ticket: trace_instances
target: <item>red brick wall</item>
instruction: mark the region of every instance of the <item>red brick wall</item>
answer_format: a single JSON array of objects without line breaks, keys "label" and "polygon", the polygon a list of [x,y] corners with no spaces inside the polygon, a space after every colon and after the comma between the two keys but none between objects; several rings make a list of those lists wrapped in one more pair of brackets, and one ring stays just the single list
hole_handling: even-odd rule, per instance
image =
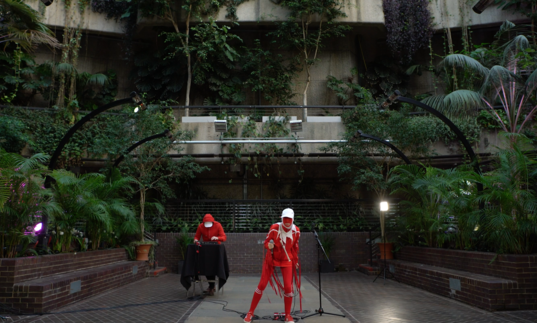
[{"label": "red brick wall", "polygon": [[[42,256],[10,259],[0,259],[0,303],[9,304],[15,308],[26,312],[41,313],[57,308],[137,280],[145,277],[147,266],[146,262],[127,261],[126,251],[122,248],[115,249]],[[70,282],[81,280],[81,291],[70,294]],[[138,266],[138,274],[133,274],[133,266]]]},{"label": "red brick wall", "polygon": [[408,261],[480,274],[508,279],[516,280],[520,283],[525,283],[537,284],[537,254],[525,255],[497,255],[493,253],[456,250],[420,247],[405,247],[397,252],[396,257],[399,260]]},{"label": "red brick wall", "polygon": [[[537,309],[537,254],[525,255],[497,255],[493,253],[477,252],[421,247],[404,247],[396,253],[396,260],[390,262],[395,268],[395,274],[398,279],[405,283],[476,306],[492,311],[498,310]],[[450,289],[449,278],[460,279],[461,291],[455,291]]]},{"label": "red brick wall", "polygon": [[[262,244],[266,237],[266,233],[227,233],[227,240],[225,244],[230,269],[230,273],[253,273],[260,274],[262,269],[263,255],[264,248]],[[359,264],[366,264],[369,257],[369,249],[365,243],[369,236],[369,233],[359,232],[357,233],[333,233],[336,238],[330,257],[332,262],[337,266],[341,264],[341,266],[349,270],[358,268]],[[173,272],[177,272],[178,266],[178,262],[181,258],[179,248],[175,239],[178,233],[157,233],[156,237],[159,241],[159,245],[156,249],[156,256],[159,266],[164,266],[168,268]],[[311,232],[303,232],[299,244],[300,249],[299,254],[303,272],[317,272],[317,244],[313,235]]]}]

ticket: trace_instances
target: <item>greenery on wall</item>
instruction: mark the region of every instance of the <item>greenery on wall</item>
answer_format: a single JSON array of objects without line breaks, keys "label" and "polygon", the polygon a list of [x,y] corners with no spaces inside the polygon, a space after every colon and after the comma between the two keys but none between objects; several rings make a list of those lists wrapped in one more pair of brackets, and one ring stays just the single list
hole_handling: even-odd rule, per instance
[{"label": "greenery on wall", "polygon": [[407,66],[413,59],[414,54],[421,48],[425,48],[429,45],[429,41],[432,36],[432,20],[428,0],[383,0],[383,8],[385,19],[385,24],[387,31],[387,43],[391,50],[394,58],[398,58],[400,63]]},{"label": "greenery on wall", "polygon": [[294,51],[301,68],[306,70],[306,76],[302,101],[304,106],[307,106],[307,98],[308,90],[311,80],[311,68],[317,63],[320,50],[325,46],[325,41],[335,38],[344,36],[345,32],[350,31],[350,26],[337,23],[337,19],[346,16],[343,10],[345,2],[337,0],[283,0],[280,5],[290,11],[288,20],[278,24],[277,30],[271,33],[274,39],[273,43],[281,48]]}]

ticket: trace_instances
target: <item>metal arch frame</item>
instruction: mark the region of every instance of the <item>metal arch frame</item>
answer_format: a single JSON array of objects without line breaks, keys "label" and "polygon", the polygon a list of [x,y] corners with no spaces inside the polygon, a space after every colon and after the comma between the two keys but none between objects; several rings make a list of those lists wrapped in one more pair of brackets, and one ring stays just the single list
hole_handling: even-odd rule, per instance
[{"label": "metal arch frame", "polygon": [[[142,106],[142,111],[146,107],[139,97],[137,93],[133,91],[130,93],[130,97],[111,102],[95,110],[85,116],[70,128],[66,134],[63,137],[53,154],[49,162],[48,170],[53,171],[56,166],[57,161],[63,149],[75,132],[88,121],[97,115],[107,110],[120,105],[133,102]],[[48,214],[43,213],[41,220],[42,226],[41,232],[38,239],[41,251],[47,249],[48,218]],[[51,188],[51,183],[54,179],[50,176],[46,174],[44,186],[46,188]]]},{"label": "metal arch frame", "polygon": [[[459,128],[449,119],[439,111],[423,103],[416,100],[405,97],[401,95],[400,91],[396,90],[394,94],[382,105],[385,106],[391,104],[391,102],[398,100],[399,101],[409,103],[417,106],[421,108],[434,115],[443,121],[455,134],[459,140],[465,148],[469,156],[472,161],[472,166],[475,172],[479,174],[483,174],[480,168],[479,162],[476,155],[467,139]],[[483,184],[478,182],[477,187],[478,192],[483,192]]]},{"label": "metal arch frame", "polygon": [[411,165],[412,163],[403,152],[399,150],[399,149],[389,142],[371,135],[365,134],[360,130],[358,130],[355,135],[357,134],[361,137],[370,139],[376,141],[385,145],[389,147],[394,151],[404,160],[406,164]]},{"label": "metal arch frame", "polygon": [[171,139],[172,135],[170,131],[171,130],[166,129],[163,133],[154,135],[149,137],[147,137],[137,142],[128,148],[125,152],[125,153],[116,159],[113,165],[114,168],[118,166],[124,159],[125,155],[129,154],[132,151],[139,146],[149,141],[151,141],[158,138],[167,137]]}]

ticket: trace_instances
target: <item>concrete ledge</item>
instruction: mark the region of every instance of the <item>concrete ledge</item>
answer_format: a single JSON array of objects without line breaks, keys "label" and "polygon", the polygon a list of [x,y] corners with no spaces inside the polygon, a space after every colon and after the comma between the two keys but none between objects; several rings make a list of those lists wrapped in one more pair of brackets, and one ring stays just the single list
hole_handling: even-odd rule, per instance
[{"label": "concrete ledge", "polygon": [[311,116],[313,117],[308,116],[307,118],[307,122],[318,123],[341,123],[341,117],[339,116]]},{"label": "concrete ledge", "polygon": [[[144,278],[147,270],[147,263],[143,261],[123,261],[115,263],[68,273],[64,273],[43,278],[23,282],[13,285],[12,297],[6,298],[6,303],[10,304],[14,307],[25,312],[36,313],[45,313],[55,309],[99,294],[105,291],[119,287]],[[72,284],[78,284],[78,290],[73,290]]]},{"label": "concrete ledge", "polygon": [[182,117],[182,122],[185,123],[200,123],[213,122],[217,119],[216,116],[197,116],[193,117]]},{"label": "concrete ledge", "polygon": [[[417,287],[439,295],[444,296],[490,311],[522,309],[519,304],[520,300],[525,300],[524,309],[528,309],[532,308],[537,300],[529,297],[518,290],[518,284],[516,281],[446,268],[427,265],[398,260],[388,260],[387,263],[391,271],[393,269],[395,277],[403,283]],[[383,267],[384,263],[380,261],[379,266]]]},{"label": "concrete ledge", "polygon": [[[270,119],[271,118],[276,121],[280,122],[285,121],[285,117],[281,116],[269,117],[271,116],[263,116],[262,118],[262,122],[268,122]],[[297,120],[297,117],[295,116],[291,116],[289,120],[292,121]]]}]

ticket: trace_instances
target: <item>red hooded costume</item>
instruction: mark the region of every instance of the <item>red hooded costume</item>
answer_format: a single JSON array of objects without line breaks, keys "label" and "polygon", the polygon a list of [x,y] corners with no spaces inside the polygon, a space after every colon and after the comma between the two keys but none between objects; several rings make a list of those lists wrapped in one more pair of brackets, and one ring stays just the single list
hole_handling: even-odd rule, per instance
[{"label": "red hooded costume", "polygon": [[[285,308],[285,323],[295,322],[290,314],[293,295],[293,279],[294,277],[296,290],[300,298],[300,311],[302,311],[302,295],[300,289],[301,280],[300,273],[299,256],[298,258],[300,231],[299,228],[293,224],[294,214],[293,210],[288,208],[282,212],[282,222],[274,224],[271,226],[264,243],[264,247],[269,250],[266,254],[260,281],[256,290],[253,296],[250,308],[244,319],[245,323],[252,322],[253,315],[256,308],[268,283],[281,297],[283,292]],[[283,284],[279,279],[274,267],[280,267],[283,278]],[[273,244],[273,248],[271,253],[269,246],[269,242]],[[298,275],[295,269],[299,270]]]},{"label": "red hooded costume", "polygon": [[[203,241],[207,242],[214,241],[218,241],[218,243],[225,242],[227,238],[222,226],[219,222],[215,221],[211,214],[206,214],[203,219],[203,221],[198,227],[194,239],[195,241],[199,241],[201,237],[203,237]],[[205,222],[211,222],[213,223],[212,227],[205,227]],[[217,237],[219,240],[212,240],[213,237]]]}]

